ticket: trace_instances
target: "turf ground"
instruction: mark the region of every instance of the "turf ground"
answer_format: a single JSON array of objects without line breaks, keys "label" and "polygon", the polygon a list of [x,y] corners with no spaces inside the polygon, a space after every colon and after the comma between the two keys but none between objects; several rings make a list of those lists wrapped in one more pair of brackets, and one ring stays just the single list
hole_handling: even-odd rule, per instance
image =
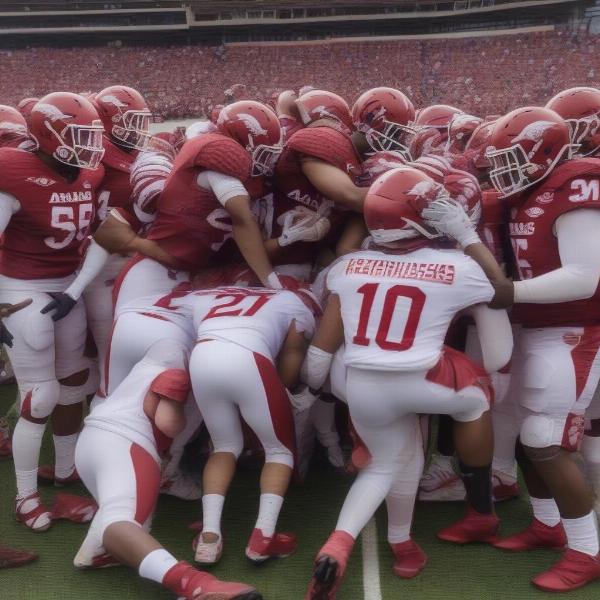
[{"label": "turf ground", "polygon": [[[399,580],[391,573],[392,559],[386,543],[384,511],[377,514],[377,528],[370,527],[354,553],[338,600],[394,600],[404,598],[415,600],[478,600],[536,599],[549,596],[534,589],[529,582],[531,576],[550,565],[559,556],[551,551],[536,551],[525,554],[506,554],[484,545],[457,547],[437,541],[435,534],[438,529],[458,518],[462,512],[460,504],[419,504],[416,514],[414,537],[429,555],[429,564],[420,576],[410,581]],[[351,479],[324,468],[312,471],[304,487],[293,487],[286,502],[280,523],[281,529],[298,533],[299,551],[287,559],[257,567],[246,560],[243,551],[252,527],[258,500],[257,473],[244,471],[237,476],[226,505],[224,519],[225,550],[222,561],[213,571],[220,577],[252,583],[260,590],[266,600],[302,600],[308,581],[313,557],[332,527]],[[0,572],[0,600],[166,600],[174,597],[151,583],[143,581],[131,570],[120,568],[84,572],[76,571],[72,566],[72,559],[85,534],[86,526],[59,521],[45,534],[33,534],[13,520],[14,477],[11,460],[0,462],[0,537],[5,542],[37,550],[41,559],[32,566]],[[192,560],[190,523],[200,518],[200,505],[162,496],[160,501],[153,533],[178,558]],[[502,533],[507,534],[525,526],[529,519],[528,504],[521,499],[498,505],[498,512],[503,520]],[[600,596],[600,582],[568,595],[569,600],[597,600]],[[2,386],[0,390],[0,415],[7,411],[15,392],[13,387]],[[54,488],[42,488],[42,494],[49,502],[55,493]],[[82,486],[73,486],[68,492],[84,493]],[[43,459],[51,457],[46,442]]]}]

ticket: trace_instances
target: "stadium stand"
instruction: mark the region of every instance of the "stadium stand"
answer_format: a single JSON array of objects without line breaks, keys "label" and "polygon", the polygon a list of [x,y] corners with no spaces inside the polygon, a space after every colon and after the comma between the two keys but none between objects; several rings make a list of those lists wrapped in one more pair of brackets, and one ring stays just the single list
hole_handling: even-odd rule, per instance
[{"label": "stadium stand", "polygon": [[[0,50],[0,93],[5,102],[15,104],[25,96],[40,96],[53,89],[97,90],[115,81],[122,81],[145,91],[146,98],[160,119],[165,119],[207,115],[213,104],[221,102],[223,90],[237,82],[246,84],[251,97],[267,99],[272,91],[312,84],[334,90],[351,101],[363,90],[382,82],[405,90],[419,107],[434,102],[450,103],[480,115],[503,113],[523,103],[542,103],[558,91],[572,85],[597,85],[600,68],[600,37],[576,31],[555,30],[503,35],[431,39],[291,44],[236,44],[211,47],[190,45],[158,47],[97,47],[73,49],[32,48],[21,50]],[[32,65],[27,78],[22,77],[23,65]]]}]

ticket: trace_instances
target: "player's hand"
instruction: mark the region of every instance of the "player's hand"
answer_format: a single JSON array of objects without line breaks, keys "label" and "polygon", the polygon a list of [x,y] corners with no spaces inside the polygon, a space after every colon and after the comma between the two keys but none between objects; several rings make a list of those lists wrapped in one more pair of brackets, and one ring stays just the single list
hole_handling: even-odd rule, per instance
[{"label": "player's hand", "polygon": [[28,299],[16,304],[7,304],[9,303],[0,304],[0,345],[4,344],[12,348],[13,336],[1,320],[19,311],[28,306],[32,303],[32,299]]},{"label": "player's hand", "polygon": [[278,240],[279,246],[284,247],[300,241],[309,242],[315,242],[324,238],[330,230],[330,222],[327,217],[304,207],[300,207],[295,210],[287,214],[284,220],[282,233]]},{"label": "player's hand", "polygon": [[480,241],[474,225],[461,204],[450,198],[443,198],[434,201],[426,208],[422,212],[422,216],[426,224],[442,234],[454,239],[464,248],[474,243],[479,243]]},{"label": "player's hand", "polygon": [[67,316],[76,304],[78,302],[68,294],[60,292],[61,293],[52,293],[48,294],[54,299],[41,309],[41,314],[46,314],[52,311],[55,311],[51,319],[56,322]]}]

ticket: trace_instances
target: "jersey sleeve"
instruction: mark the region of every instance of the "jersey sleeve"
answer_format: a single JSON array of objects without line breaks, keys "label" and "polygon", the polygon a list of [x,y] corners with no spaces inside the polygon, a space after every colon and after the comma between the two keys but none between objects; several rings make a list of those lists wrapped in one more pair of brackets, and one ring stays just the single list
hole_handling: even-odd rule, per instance
[{"label": "jersey sleeve", "polygon": [[327,127],[315,127],[302,129],[293,134],[287,142],[287,146],[303,156],[321,160],[345,171],[346,163],[352,159],[352,153],[351,142],[343,134]]},{"label": "jersey sleeve", "polygon": [[339,293],[340,285],[340,280],[345,268],[346,261],[342,258],[337,261],[330,266],[324,278],[324,294],[325,296],[330,293]]},{"label": "jersey sleeve", "polygon": [[293,320],[295,324],[296,331],[299,333],[303,333],[306,338],[309,339],[313,337],[315,330],[316,323],[314,315],[304,303],[295,295],[293,299],[294,305]]},{"label": "jersey sleeve", "polygon": [[[219,135],[216,139],[204,143],[194,160],[195,166],[200,167],[206,170],[213,171],[235,178],[243,182],[250,177],[252,162],[249,153],[239,144],[233,140]],[[200,136],[199,138],[195,138],[191,143],[197,139],[201,141],[204,136]]]},{"label": "jersey sleeve", "polygon": [[225,174],[213,171],[201,171],[197,178],[197,182],[199,186],[211,191],[222,206],[226,206],[227,202],[233,198],[239,196],[245,196],[249,195],[247,190],[239,179]]}]

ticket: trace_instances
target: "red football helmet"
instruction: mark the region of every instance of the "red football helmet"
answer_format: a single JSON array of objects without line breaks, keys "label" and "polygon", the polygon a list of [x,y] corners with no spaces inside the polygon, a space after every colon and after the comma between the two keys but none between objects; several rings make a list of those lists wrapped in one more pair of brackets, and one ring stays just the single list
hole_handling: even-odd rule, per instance
[{"label": "red football helmet", "polygon": [[40,150],[65,164],[82,168],[97,169],[104,155],[102,136],[104,129],[96,109],[89,101],[79,95],[68,92],[54,92],[40,99],[31,110],[30,123],[30,132],[38,144]]},{"label": "red football helmet", "polygon": [[123,85],[114,85],[104,89],[95,95],[94,103],[103,122],[106,132],[116,139],[118,144],[127,148],[144,149],[152,137],[149,132],[149,128],[152,115],[142,95],[134,89]]},{"label": "red football helmet", "polygon": [[420,110],[415,120],[415,127],[418,129],[427,127],[428,128],[434,127],[440,129],[447,130],[448,126],[454,115],[461,114],[464,112],[460,109],[449,105],[439,104],[426,107]]},{"label": "red football helmet", "polygon": [[22,114],[16,109],[7,105],[0,105],[0,147],[9,145],[15,140],[21,140],[28,137],[28,133],[27,122]]},{"label": "red football helmet", "polygon": [[[364,216],[367,227],[375,243],[379,246],[394,248],[414,249],[425,244],[429,240],[440,237],[439,233],[427,228],[421,216],[421,211],[436,199],[448,197],[446,190],[432,179],[417,169],[406,166],[390,170],[379,177],[370,188],[364,203]],[[406,240],[410,241],[407,248]]]},{"label": "red football helmet", "polygon": [[483,119],[475,116],[463,113],[453,115],[448,126],[448,137],[446,145],[446,152],[453,154],[458,154],[463,152],[470,138],[481,124],[483,123]]},{"label": "red football helmet", "polygon": [[341,130],[350,133],[353,129],[353,124],[349,106],[345,100],[338,95],[329,91],[317,90],[313,90],[300,96],[296,101],[296,105],[298,109],[302,122],[305,126],[322,119],[330,119],[338,123]]},{"label": "red football helmet", "polygon": [[29,122],[31,111],[34,105],[38,102],[39,98],[32,97],[28,97],[23,99],[18,103],[17,107],[18,111],[22,114],[28,125]]},{"label": "red football helmet", "polygon": [[300,121],[300,117],[296,103],[298,96],[293,90],[283,90],[277,97],[275,105],[275,111],[279,117],[285,116],[294,118]]},{"label": "red football helmet", "polygon": [[490,146],[486,153],[492,164],[490,178],[495,188],[504,198],[528,188],[546,177],[561,160],[570,158],[575,147],[570,142],[570,131],[568,125],[560,115],[550,109],[538,107],[524,107],[513,111],[496,121],[490,140]]},{"label": "red football helmet", "polygon": [[481,171],[488,171],[491,167],[491,163],[486,154],[487,149],[490,144],[491,136],[495,126],[496,120],[492,120],[481,123],[473,133],[467,142],[464,150],[464,154],[469,157],[476,168]]},{"label": "red football helmet", "polygon": [[434,153],[443,153],[445,146],[447,134],[447,130],[430,127],[418,129],[410,140],[409,148],[410,156],[414,159]]},{"label": "red football helmet", "polygon": [[580,153],[586,156],[596,153],[600,147],[600,90],[587,87],[575,87],[563,91],[556,95],[546,104],[546,108],[553,110],[561,116],[569,125],[571,133],[571,143],[580,145]]},{"label": "red football helmet", "polygon": [[282,149],[282,133],[279,121],[275,113],[268,107],[258,102],[244,100],[225,106],[220,113],[217,123],[219,131],[240,143],[250,154],[252,158],[252,176],[271,175]]},{"label": "red football helmet", "polygon": [[357,99],[352,108],[352,117],[355,128],[364,134],[369,145],[375,151],[394,151],[401,152],[407,160],[411,159],[406,139],[407,135],[413,135],[415,130],[411,125],[415,118],[415,109],[408,97],[400,91],[386,87],[379,87],[366,91]]}]

